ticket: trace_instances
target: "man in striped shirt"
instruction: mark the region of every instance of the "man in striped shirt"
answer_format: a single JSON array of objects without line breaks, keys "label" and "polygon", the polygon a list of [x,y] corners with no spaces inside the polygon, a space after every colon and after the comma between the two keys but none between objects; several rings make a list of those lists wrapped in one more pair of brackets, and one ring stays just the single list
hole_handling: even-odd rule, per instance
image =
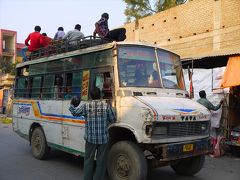
[{"label": "man in striped shirt", "polygon": [[110,31],[108,27],[108,23],[109,15],[108,13],[104,13],[101,15],[101,19],[97,22],[95,24],[95,29],[93,33],[93,35],[95,38],[97,33],[99,37],[107,39],[113,41],[124,41],[126,38],[126,29],[124,28],[120,28],[114,29]]},{"label": "man in striped shirt", "polygon": [[85,147],[84,168],[84,180],[93,180],[93,174],[95,152],[97,151],[96,159],[97,163],[96,172],[94,178],[94,180],[99,180],[103,179],[106,171],[106,166],[108,147],[109,135],[108,130],[108,126],[115,121],[115,116],[113,110],[110,105],[105,102],[100,100],[101,95],[99,88],[93,88],[90,93],[91,95],[92,101],[89,102],[78,107],[79,103],[74,103],[72,99],[69,111],[75,116],[84,116],[86,120],[85,130],[85,134],[84,138],[86,141]]}]

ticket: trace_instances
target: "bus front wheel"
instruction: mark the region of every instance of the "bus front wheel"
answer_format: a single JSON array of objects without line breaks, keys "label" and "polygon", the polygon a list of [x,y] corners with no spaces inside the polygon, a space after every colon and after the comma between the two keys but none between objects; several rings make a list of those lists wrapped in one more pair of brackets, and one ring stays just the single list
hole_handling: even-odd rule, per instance
[{"label": "bus front wheel", "polygon": [[134,179],[139,180],[145,180],[147,175],[147,163],[142,151],[141,150],[137,145],[132,142],[128,141],[121,141],[116,143],[111,147],[108,158],[108,173],[111,179],[118,180]]},{"label": "bus front wheel", "polygon": [[189,158],[181,160],[176,164],[172,165],[171,166],[174,171],[178,174],[186,176],[191,176],[199,172],[202,168],[205,161],[205,155],[200,155],[198,156]]},{"label": "bus front wheel", "polygon": [[31,150],[33,155],[36,159],[40,159],[41,160],[46,159],[47,156],[49,152],[49,146],[48,148],[46,140],[43,130],[39,127],[38,127],[34,129],[31,137]]}]

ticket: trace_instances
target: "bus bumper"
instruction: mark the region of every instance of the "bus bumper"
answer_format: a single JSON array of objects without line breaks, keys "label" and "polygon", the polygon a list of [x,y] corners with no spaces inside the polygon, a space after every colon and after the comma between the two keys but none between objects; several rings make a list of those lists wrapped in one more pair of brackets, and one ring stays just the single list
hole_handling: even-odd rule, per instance
[{"label": "bus bumper", "polygon": [[210,151],[210,138],[206,138],[208,139],[204,139],[195,141],[190,141],[182,143],[169,144],[159,145],[154,148],[161,148],[162,156],[160,160],[161,161],[169,161],[186,158],[195,156],[209,153]]}]

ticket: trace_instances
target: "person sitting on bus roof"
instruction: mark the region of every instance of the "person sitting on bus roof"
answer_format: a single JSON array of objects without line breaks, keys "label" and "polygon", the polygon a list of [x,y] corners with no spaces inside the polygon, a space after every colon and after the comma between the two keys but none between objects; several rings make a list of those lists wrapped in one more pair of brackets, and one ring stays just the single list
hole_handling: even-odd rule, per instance
[{"label": "person sitting on bus roof", "polygon": [[84,38],[84,35],[81,31],[81,26],[80,24],[76,24],[75,27],[75,29],[68,32],[68,33],[63,36],[63,40],[67,40],[68,41],[70,45],[76,45],[77,43],[76,41]]},{"label": "person sitting on bus roof", "polygon": [[[25,45],[29,48],[27,49],[32,52],[33,51],[35,51],[42,47],[42,45],[40,41],[40,40],[42,36],[40,33],[41,29],[41,27],[39,26],[35,26],[34,30],[35,30],[34,32],[30,33],[25,41]],[[29,43],[30,40],[30,45]]]},{"label": "person sitting on bus roof", "polygon": [[42,33],[42,38],[41,36],[40,42],[44,48],[45,47],[48,46],[52,41],[53,40],[49,37],[48,37],[46,33]]},{"label": "person sitting on bus roof", "polygon": [[[23,48],[22,51],[23,61],[27,61],[28,60],[26,56],[26,52],[28,51],[33,52],[37,50],[42,47],[42,45],[40,41],[40,40],[42,36],[40,33],[41,29],[41,27],[37,25],[34,29],[35,31],[29,34],[25,41],[25,45],[28,47]],[[29,43],[30,41],[30,45]]]},{"label": "person sitting on bus roof", "polygon": [[126,38],[126,29],[124,28],[120,28],[109,31],[108,25],[108,21],[109,17],[108,13],[104,13],[101,15],[101,19],[97,22],[95,24],[95,29],[93,33],[93,35],[95,38],[97,33],[99,37],[107,39],[113,41],[124,41]]},{"label": "person sitting on bus roof", "polygon": [[62,39],[65,34],[63,27],[59,27],[57,33],[56,31],[55,35],[53,39],[56,40],[62,40]]}]

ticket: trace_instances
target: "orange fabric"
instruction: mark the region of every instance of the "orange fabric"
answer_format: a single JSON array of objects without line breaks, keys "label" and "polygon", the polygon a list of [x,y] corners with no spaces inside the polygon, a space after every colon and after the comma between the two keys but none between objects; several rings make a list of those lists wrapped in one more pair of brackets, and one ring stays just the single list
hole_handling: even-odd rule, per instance
[{"label": "orange fabric", "polygon": [[0,92],[0,107],[2,107],[3,103],[3,89],[1,89]]},{"label": "orange fabric", "polygon": [[221,87],[224,88],[235,86],[236,86],[240,85],[240,56],[234,56],[229,58],[227,66],[224,73],[223,79],[221,83]]}]

